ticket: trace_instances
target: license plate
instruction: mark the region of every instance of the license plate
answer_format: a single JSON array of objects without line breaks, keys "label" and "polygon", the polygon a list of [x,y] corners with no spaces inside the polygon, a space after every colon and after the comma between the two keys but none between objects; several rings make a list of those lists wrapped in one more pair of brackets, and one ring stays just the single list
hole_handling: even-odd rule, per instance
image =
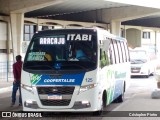
[{"label": "license plate", "polygon": [[62,95],[48,95],[48,99],[51,100],[62,100]]}]

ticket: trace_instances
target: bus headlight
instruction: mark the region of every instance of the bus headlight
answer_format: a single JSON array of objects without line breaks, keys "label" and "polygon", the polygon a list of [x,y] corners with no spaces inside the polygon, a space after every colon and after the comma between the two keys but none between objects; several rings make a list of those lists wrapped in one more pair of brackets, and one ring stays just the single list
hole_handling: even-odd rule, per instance
[{"label": "bus headlight", "polygon": [[91,84],[89,85],[81,86],[79,92],[79,93],[84,92],[97,86],[97,84]]},{"label": "bus headlight", "polygon": [[29,92],[34,93],[33,90],[33,88],[32,87],[27,85],[21,84],[21,88],[22,88],[28,91]]}]

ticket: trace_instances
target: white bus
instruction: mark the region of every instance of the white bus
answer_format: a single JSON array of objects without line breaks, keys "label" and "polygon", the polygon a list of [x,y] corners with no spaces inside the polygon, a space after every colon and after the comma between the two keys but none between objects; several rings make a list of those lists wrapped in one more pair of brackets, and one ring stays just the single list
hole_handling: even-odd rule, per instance
[{"label": "white bus", "polygon": [[117,37],[111,34],[107,31],[99,28],[79,28],[77,29],[65,29],[51,30],[41,31],[35,34],[32,39],[28,47],[23,66],[21,82],[21,87],[23,106],[23,111],[38,111],[77,112],[88,112],[101,113],[104,107],[114,101],[123,102],[124,93],[128,85],[128,82],[130,78],[130,60],[129,53],[127,45],[127,41],[123,38]]}]

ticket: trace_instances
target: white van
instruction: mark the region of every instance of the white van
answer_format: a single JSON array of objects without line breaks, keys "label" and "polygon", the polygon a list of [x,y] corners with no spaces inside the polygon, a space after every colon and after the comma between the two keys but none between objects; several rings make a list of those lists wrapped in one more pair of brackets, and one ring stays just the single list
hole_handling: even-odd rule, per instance
[{"label": "white van", "polygon": [[156,64],[156,60],[151,58],[153,58],[153,55],[150,55],[147,49],[145,49],[141,47],[138,47],[134,49],[130,49],[130,53],[131,65],[131,76],[143,76],[147,78],[152,74],[155,72]]}]

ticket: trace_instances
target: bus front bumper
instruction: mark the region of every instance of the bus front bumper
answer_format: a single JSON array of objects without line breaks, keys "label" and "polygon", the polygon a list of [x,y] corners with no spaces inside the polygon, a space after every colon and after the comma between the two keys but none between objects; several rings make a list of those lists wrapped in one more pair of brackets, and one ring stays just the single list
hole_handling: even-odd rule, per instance
[{"label": "bus front bumper", "polygon": [[21,90],[22,94],[23,107],[23,111],[44,111],[67,112],[84,112],[93,111],[97,111],[101,109],[101,93],[96,90],[98,89],[93,88],[87,91],[83,92],[79,94],[79,86],[75,87],[75,90],[71,98],[69,105],[63,106],[57,106],[43,105],[37,92],[36,88],[33,89],[34,93],[28,91],[22,88]]},{"label": "bus front bumper", "polygon": [[[45,110],[45,108],[40,108],[37,103],[36,101],[32,101],[28,100],[30,101],[25,101],[24,104],[25,111],[38,111],[36,110],[40,111],[55,111],[52,109],[47,109]],[[65,110],[70,111],[76,110],[79,111],[80,109],[80,112],[82,108],[83,110],[87,108],[91,108],[91,105],[89,101],[76,101],[73,106],[72,108],[68,109]],[[59,109],[55,110],[58,111],[56,110],[60,111],[64,111],[64,108],[63,110]]]}]

